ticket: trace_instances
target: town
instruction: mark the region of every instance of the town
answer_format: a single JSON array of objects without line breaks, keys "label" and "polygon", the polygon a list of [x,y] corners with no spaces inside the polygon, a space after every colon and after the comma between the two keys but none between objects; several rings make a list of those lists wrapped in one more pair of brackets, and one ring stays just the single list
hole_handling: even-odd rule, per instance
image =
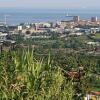
[{"label": "town", "polygon": [[[54,61],[53,60],[53,65],[61,66],[63,70],[64,76],[68,77],[69,79],[73,77],[73,83],[75,87],[76,91],[75,92],[74,98],[73,100],[84,100],[82,99],[78,99],[85,94],[84,99],[85,100],[100,100],[100,61],[100,33],[100,20],[96,17],[91,17],[90,21],[86,19],[82,20],[79,15],[74,16],[66,14],[66,20],[59,21],[55,22],[48,22],[28,23],[21,23],[18,25],[12,26],[14,25],[7,25],[6,21],[5,23],[1,22],[0,25],[0,52],[1,56],[4,52],[8,52],[10,53],[19,49],[22,51],[31,47],[31,49],[36,59],[40,59],[44,58],[46,62],[50,52],[51,57]],[[71,100],[73,99],[60,99],[63,100]],[[70,88],[70,90],[72,94],[73,89],[71,90]],[[85,90],[86,94],[82,92]],[[28,62],[26,58],[28,57],[25,57],[26,61]],[[93,88],[90,90],[91,86]],[[29,57],[31,58],[30,54]],[[70,87],[69,85],[67,88]],[[86,92],[89,91],[89,93]],[[15,62],[16,64],[16,59]],[[23,60],[22,63],[24,62]],[[88,73],[90,74],[85,74]],[[53,100],[55,99],[50,99]]]},{"label": "town", "polygon": [[[67,41],[71,39],[70,38],[74,37],[75,38],[80,38],[78,39],[87,46],[90,47],[92,46],[92,49],[84,49],[79,51],[83,51],[85,50],[89,52],[87,53],[94,53],[98,55],[99,53],[100,55],[100,19],[99,21],[97,17],[91,17],[91,19],[89,20],[81,20],[79,16],[72,16],[67,14],[66,16],[66,20],[59,21],[55,22],[45,22],[33,23],[25,24],[27,23],[22,23],[18,25],[14,26],[7,25],[5,21],[5,23],[0,23],[0,49],[1,47],[0,51],[2,51],[1,49],[3,49],[3,44],[7,43],[15,44],[17,42],[14,37],[18,36],[19,34],[24,40],[31,39],[48,39],[52,38],[52,35],[54,35],[56,39],[57,37],[55,36],[57,36],[61,39],[66,41],[66,45],[67,43]],[[71,18],[71,20],[67,20],[67,16],[69,18]],[[55,33],[56,35],[52,34]],[[82,45],[81,43],[80,45]]]}]

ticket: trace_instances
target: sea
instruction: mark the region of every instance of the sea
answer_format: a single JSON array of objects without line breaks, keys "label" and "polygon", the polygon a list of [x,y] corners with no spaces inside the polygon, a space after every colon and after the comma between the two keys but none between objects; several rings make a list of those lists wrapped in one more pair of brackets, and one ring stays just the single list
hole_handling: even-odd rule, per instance
[{"label": "sea", "polygon": [[80,16],[81,19],[86,19],[90,20],[92,16],[93,17],[98,17],[99,20],[100,18],[100,10],[97,9],[97,10],[92,9],[94,10],[80,9],[82,10],[78,9],[20,9],[16,8],[18,9],[6,8],[7,9],[2,8],[1,10],[0,8],[0,22],[5,22],[5,20],[7,24],[10,25],[19,25],[21,23],[27,23],[25,24],[29,23],[44,22],[53,22],[65,20],[69,20],[73,18],[66,17],[66,15],[76,16],[76,15]]}]

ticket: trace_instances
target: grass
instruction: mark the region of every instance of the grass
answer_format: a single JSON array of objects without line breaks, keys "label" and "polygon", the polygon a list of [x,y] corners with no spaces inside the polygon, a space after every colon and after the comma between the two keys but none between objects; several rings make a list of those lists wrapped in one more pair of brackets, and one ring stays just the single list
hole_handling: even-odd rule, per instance
[{"label": "grass", "polygon": [[95,35],[95,39],[100,39],[100,33],[96,33]]},{"label": "grass", "polygon": [[0,56],[0,100],[72,100],[72,98],[74,94],[74,89],[72,84],[72,80],[68,81],[66,77],[63,75],[62,70],[59,66],[54,66],[52,63],[52,61],[49,56],[47,61],[43,61],[43,59],[39,60],[37,60],[33,57],[33,53],[28,50],[29,51],[25,51],[25,49],[22,53],[22,51],[7,52],[1,55]]},{"label": "grass", "polygon": [[81,42],[85,43],[86,42],[93,41],[90,39],[85,35],[82,35],[84,36],[80,36],[76,38]]}]

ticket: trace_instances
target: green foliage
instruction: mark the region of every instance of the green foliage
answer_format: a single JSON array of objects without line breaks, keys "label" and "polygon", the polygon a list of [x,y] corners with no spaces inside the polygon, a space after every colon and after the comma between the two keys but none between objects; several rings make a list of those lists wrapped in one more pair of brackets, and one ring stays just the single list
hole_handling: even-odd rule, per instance
[{"label": "green foliage", "polygon": [[51,32],[51,39],[53,40],[57,40],[59,36],[60,35],[56,32]]},{"label": "green foliage", "polygon": [[31,50],[26,51],[24,50],[23,52],[19,50],[20,51],[17,51],[7,52],[1,55],[0,60],[0,100],[72,100],[72,98],[74,94],[74,89],[73,87],[72,80],[67,80],[67,76],[66,78],[63,73],[61,68],[57,66],[57,67],[53,65],[51,59],[49,55],[48,60],[49,61],[44,61],[43,59],[39,60],[37,60],[33,57],[33,53],[29,51]]}]

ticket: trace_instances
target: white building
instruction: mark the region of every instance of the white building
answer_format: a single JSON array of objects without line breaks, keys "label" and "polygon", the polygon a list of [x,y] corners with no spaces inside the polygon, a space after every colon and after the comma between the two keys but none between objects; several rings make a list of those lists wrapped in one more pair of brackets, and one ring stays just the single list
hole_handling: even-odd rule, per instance
[{"label": "white building", "polygon": [[22,26],[18,26],[18,31],[22,31]]},{"label": "white building", "polygon": [[8,34],[6,33],[4,33],[0,32],[0,41],[5,40],[6,40],[6,38]]},{"label": "white building", "polygon": [[68,35],[75,35],[80,36],[84,34],[82,33],[71,33]]},{"label": "white building", "polygon": [[50,23],[43,23],[43,27],[49,27],[47,28],[51,27],[51,24]]},{"label": "white building", "polygon": [[87,42],[88,45],[94,45],[99,46],[100,45],[99,42]]}]

